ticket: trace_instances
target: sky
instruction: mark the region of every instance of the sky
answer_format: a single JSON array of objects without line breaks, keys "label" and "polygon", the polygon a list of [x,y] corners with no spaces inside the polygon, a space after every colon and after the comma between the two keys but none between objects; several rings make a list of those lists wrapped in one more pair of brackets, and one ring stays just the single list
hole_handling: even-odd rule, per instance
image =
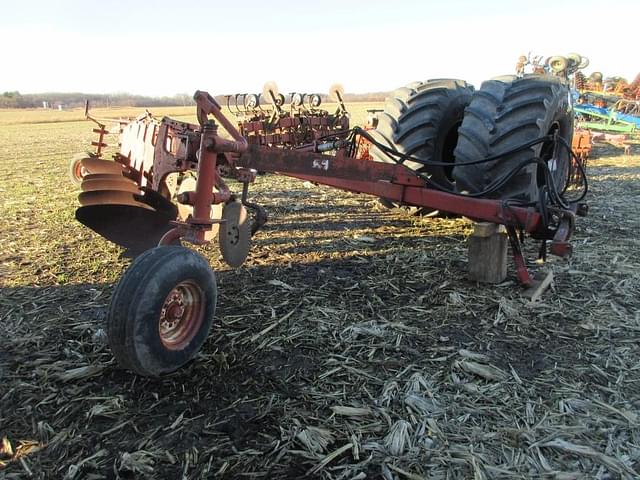
[{"label": "sky", "polygon": [[580,1],[455,0],[421,1],[385,0],[332,0],[311,2],[302,0],[225,1],[59,0],[16,0],[5,2],[0,11],[0,92],[17,90],[22,93],[57,92],[111,93],[120,92],[157,96],[206,90],[215,95],[242,92],[260,92],[265,81],[275,80],[281,92],[326,92],[332,83],[341,82],[347,92],[389,91],[412,81],[433,78],[463,78],[478,87],[482,81],[498,75],[513,74],[518,55],[531,53],[547,56],[577,52],[591,59],[585,72],[600,71],[606,76],[622,76],[631,81],[640,70],[635,22],[640,16],[640,0]]}]

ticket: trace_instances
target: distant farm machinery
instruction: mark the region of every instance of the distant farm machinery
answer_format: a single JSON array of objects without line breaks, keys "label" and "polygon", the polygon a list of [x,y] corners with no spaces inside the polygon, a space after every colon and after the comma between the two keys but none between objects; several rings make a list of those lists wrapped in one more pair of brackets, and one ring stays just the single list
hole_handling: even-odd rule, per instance
[{"label": "distant farm machinery", "polygon": [[590,62],[588,58],[576,53],[570,53],[565,56],[552,56],[546,58],[542,56],[532,56],[530,52],[529,54],[520,56],[516,65],[516,74],[521,76],[526,74],[549,75],[553,75],[567,79],[572,75],[588,66]]},{"label": "distant farm machinery", "polygon": [[545,58],[541,56],[524,55],[520,57],[515,69],[521,75],[527,72],[547,73],[565,78],[572,89],[576,119],[572,148],[585,166],[591,151],[592,141],[605,141],[624,147],[625,152],[631,151],[629,137],[635,137],[640,130],[640,73],[630,84],[622,77],[604,77],[601,72],[595,71],[587,77],[581,70],[590,65],[587,58],[573,52],[565,57],[559,56]]},{"label": "distant farm machinery", "polygon": [[[116,287],[107,314],[108,341],[116,358],[124,366],[144,375],[159,375],[177,369],[196,354],[210,330],[217,297],[215,277],[205,259],[183,245],[203,245],[217,238],[223,259],[230,267],[242,266],[250,251],[251,238],[267,220],[265,209],[249,201],[249,187],[259,172],[272,172],[344,190],[376,196],[389,203],[442,211],[506,226],[519,281],[526,285],[532,282],[520,245],[525,233],[543,242],[542,255],[549,249],[552,254],[566,256],[571,253],[570,239],[577,214],[585,214],[586,177],[582,176],[585,191],[570,201],[567,191],[572,156],[571,145],[573,115],[565,80],[544,75],[500,77],[484,83],[478,92],[461,80],[436,80],[415,82],[395,91],[368,128],[350,127],[341,87],[333,86],[329,97],[337,104],[333,113],[321,109],[321,96],[296,94],[280,95],[274,84],[267,84],[262,95],[227,95],[228,110],[238,118],[237,127],[223,114],[221,105],[206,92],[195,92],[198,125],[146,114],[119,125],[119,148],[110,161],[104,158],[106,126],[98,121],[94,154],[75,163],[81,189],[77,220],[137,256]],[[236,179],[243,187],[234,192],[223,179]]]},{"label": "distant farm machinery", "polygon": [[640,74],[638,74],[633,82],[629,85],[624,78],[616,77],[603,80],[601,72],[593,72],[587,80],[581,72],[577,72],[574,79],[576,101],[574,109],[577,117],[577,124],[579,128],[600,132],[632,135],[640,131]]},{"label": "distant farm machinery", "polygon": [[621,77],[612,77],[604,78],[602,73],[598,72],[593,72],[588,78],[581,72],[576,72],[574,80],[574,87],[586,101],[602,106],[610,105],[622,99],[632,101],[636,101],[640,100],[640,75],[639,73],[631,83]]}]

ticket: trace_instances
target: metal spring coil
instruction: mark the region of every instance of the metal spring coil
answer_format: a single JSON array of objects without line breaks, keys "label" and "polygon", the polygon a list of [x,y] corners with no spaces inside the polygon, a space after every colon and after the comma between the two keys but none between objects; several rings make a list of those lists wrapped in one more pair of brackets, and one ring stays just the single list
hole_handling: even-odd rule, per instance
[{"label": "metal spring coil", "polygon": [[584,90],[586,86],[586,78],[584,74],[582,72],[578,71],[579,72],[576,72],[574,77],[575,79],[575,86],[577,90]]}]

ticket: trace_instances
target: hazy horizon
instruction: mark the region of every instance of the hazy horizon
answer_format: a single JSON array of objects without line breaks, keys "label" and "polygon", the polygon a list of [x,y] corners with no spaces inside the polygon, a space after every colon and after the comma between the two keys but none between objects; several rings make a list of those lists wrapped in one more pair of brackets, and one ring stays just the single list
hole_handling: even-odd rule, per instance
[{"label": "hazy horizon", "polygon": [[[21,95],[35,96],[40,95],[69,95],[106,96],[131,96],[136,97],[169,98],[178,97],[186,95],[191,99],[196,92],[177,92],[168,94],[156,95],[141,93],[135,93],[124,91],[101,92],[81,91],[44,91],[26,92],[17,90]],[[390,89],[385,91],[345,91],[345,95],[370,95],[382,93],[387,93],[394,89]],[[263,85],[257,85],[255,89],[247,92],[233,92],[236,93],[261,93]],[[304,93],[310,93],[327,94],[330,92],[318,91],[309,91]],[[4,92],[14,92],[15,90],[0,89],[0,95]],[[213,96],[224,96],[225,94],[218,93]]]},{"label": "hazy horizon", "polygon": [[282,91],[326,92],[332,83],[339,82],[352,94],[390,91],[413,80],[443,77],[465,79],[476,86],[493,76],[513,73],[518,56],[529,52],[547,56],[577,51],[591,60],[586,74],[595,70],[633,80],[640,67],[632,64],[631,46],[637,41],[631,27],[596,35],[590,26],[602,14],[613,12],[633,19],[640,11],[640,2],[624,0],[606,4],[589,0],[512,2],[503,0],[479,2],[456,0],[443,3],[373,0],[364,5],[332,0],[318,4],[316,8],[290,0],[265,3],[249,0],[240,5],[214,2],[193,2],[184,7],[166,0],[138,2],[112,1],[107,8],[77,0],[62,0],[55,3],[37,0],[6,4],[0,21],[0,38],[5,46],[0,91],[18,91],[23,94],[92,92],[98,94],[128,93],[132,95],[171,96],[203,89],[215,95],[260,91],[265,80],[275,80]]}]

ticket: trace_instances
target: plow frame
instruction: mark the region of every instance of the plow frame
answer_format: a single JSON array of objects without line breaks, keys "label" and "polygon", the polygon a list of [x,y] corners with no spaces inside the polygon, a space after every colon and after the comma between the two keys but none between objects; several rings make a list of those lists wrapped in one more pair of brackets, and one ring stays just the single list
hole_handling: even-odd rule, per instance
[{"label": "plow frame", "polygon": [[[584,215],[588,211],[585,204],[574,204],[571,210],[555,209],[545,217],[534,207],[522,206],[507,200],[479,198],[439,190],[429,186],[428,181],[404,165],[372,161],[367,153],[367,138],[357,137],[356,148],[350,150],[340,141],[329,142],[331,154],[324,153],[321,137],[308,144],[292,148],[269,145],[274,136],[264,128],[264,122],[240,122],[237,129],[223,113],[220,105],[208,92],[198,91],[194,95],[199,125],[163,118],[159,123],[148,112],[127,125],[121,125],[120,150],[113,158],[124,167],[123,174],[138,183],[144,189],[160,193],[168,200],[176,192],[166,186],[165,180],[172,173],[197,172],[195,190],[180,193],[175,199],[179,204],[193,206],[193,214],[186,219],[171,221],[171,228],[160,238],[159,245],[171,245],[183,240],[198,245],[206,244],[211,238],[206,238],[213,225],[226,223],[224,218],[212,218],[211,206],[224,204],[237,198],[223,180],[223,175],[234,178],[243,184],[241,199],[243,205],[258,211],[259,221],[252,234],[267,220],[260,207],[247,201],[249,185],[255,181],[257,172],[275,173],[356,193],[372,195],[398,204],[439,210],[481,221],[504,225],[512,245],[520,245],[519,232],[525,232],[544,242],[550,241],[550,253],[564,257],[571,254],[570,240],[577,215]],[[530,285],[532,281],[520,248],[511,248],[518,279],[522,285]],[[232,139],[218,136],[218,125],[222,126]],[[321,117],[311,117],[323,130],[326,126]],[[246,136],[246,125],[255,125],[254,134]],[[294,118],[285,116],[281,118],[287,127]],[[101,148],[104,127],[99,129],[99,148]],[[349,132],[337,129],[334,134]],[[158,196],[150,195],[152,201]]]},{"label": "plow frame", "polygon": [[[254,181],[258,171],[280,174],[347,191],[371,195],[407,205],[430,208],[468,217],[474,220],[505,225],[512,243],[520,242],[516,232],[525,232],[542,241],[551,241],[550,252],[563,257],[571,254],[570,239],[575,221],[575,215],[587,213],[584,205],[576,205],[574,210],[557,210],[551,215],[555,220],[554,226],[549,226],[545,217],[533,207],[523,207],[508,201],[478,198],[436,190],[414,172],[402,165],[379,162],[348,156],[345,149],[339,149],[332,155],[312,152],[314,145],[301,149],[287,149],[267,146],[256,141],[249,143],[225,116],[216,100],[206,92],[198,91],[195,95],[200,126],[163,118],[158,131],[154,152],[153,187],[157,188],[167,174],[197,168],[197,183],[195,191],[185,192],[178,199],[179,203],[193,205],[193,214],[185,221],[172,222],[173,227],[161,240],[159,245],[170,245],[181,239],[196,244],[206,244],[205,233],[216,223],[225,223],[222,218],[210,218],[211,205],[228,202],[234,196],[221,178],[221,171],[243,183],[243,204],[250,205],[246,200],[248,185]],[[513,254],[519,281],[526,286],[533,283],[520,249],[513,248]],[[229,140],[218,135],[218,126],[207,118],[210,114],[233,138]],[[189,160],[187,152],[192,152],[198,135],[200,138],[196,162]],[[174,138],[179,138],[179,148],[174,145]]]}]

